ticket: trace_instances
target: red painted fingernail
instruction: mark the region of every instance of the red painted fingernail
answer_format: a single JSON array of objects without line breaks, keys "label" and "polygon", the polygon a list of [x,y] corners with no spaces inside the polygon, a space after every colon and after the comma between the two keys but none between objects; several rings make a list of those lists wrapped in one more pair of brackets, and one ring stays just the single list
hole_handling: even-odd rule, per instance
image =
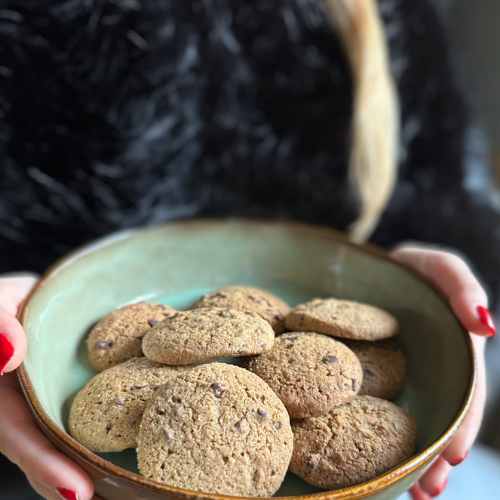
[{"label": "red painted fingernail", "polygon": [[489,310],[481,306],[477,306],[477,312],[479,316],[480,321],[487,326],[490,332],[490,336],[494,336],[496,332],[494,324],[492,319]]},{"label": "red painted fingernail", "polygon": [[76,492],[63,488],[56,488],[57,493],[64,499],[67,500],[79,500],[79,498]]},{"label": "red painted fingernail", "polygon": [[431,496],[432,497],[436,497],[440,495],[445,489],[448,481],[448,479],[446,479],[443,483],[440,488],[436,489]]},{"label": "red painted fingernail", "polygon": [[468,454],[468,452],[466,452],[454,463],[450,463],[450,465],[455,466],[459,465],[460,464],[464,461]]},{"label": "red painted fingernail", "polygon": [[8,338],[5,334],[0,333],[0,375],[3,375],[3,371],[6,365],[12,358],[14,354],[14,348]]}]

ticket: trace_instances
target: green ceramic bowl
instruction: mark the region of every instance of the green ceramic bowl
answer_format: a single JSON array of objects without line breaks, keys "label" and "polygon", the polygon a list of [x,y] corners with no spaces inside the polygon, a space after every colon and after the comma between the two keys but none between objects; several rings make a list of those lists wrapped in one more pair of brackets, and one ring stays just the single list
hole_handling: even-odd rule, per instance
[{"label": "green ceramic bowl", "polygon": [[261,287],[277,294],[293,305],[317,297],[333,296],[370,303],[390,311],[401,323],[401,332],[396,339],[408,359],[408,382],[396,402],[412,414],[418,425],[419,433],[416,456],[383,476],[354,487],[333,491],[318,490],[289,473],[277,495],[326,500],[367,498],[388,500],[397,498],[417,479],[422,470],[447,444],[465,417],[471,402],[475,381],[475,362],[469,337],[439,293],[415,273],[393,262],[382,252],[371,247],[352,244],[341,234],[327,229],[293,223],[240,220],[194,220],[173,223],[149,229],[124,232],[104,238],[63,258],[47,272],[24,306],[21,317],[28,339],[28,352],[20,373],[21,382],[39,425],[55,446],[83,467],[93,479],[96,492],[106,500],[221,499],[232,497],[191,492],[148,480],[138,474],[134,449],[112,454],[94,454],[77,443],[67,433],[69,409],[76,394],[95,373],[87,360],[85,338],[96,321],[111,310],[141,300],[156,300],[180,309],[188,309],[200,295],[223,285],[240,284]]}]

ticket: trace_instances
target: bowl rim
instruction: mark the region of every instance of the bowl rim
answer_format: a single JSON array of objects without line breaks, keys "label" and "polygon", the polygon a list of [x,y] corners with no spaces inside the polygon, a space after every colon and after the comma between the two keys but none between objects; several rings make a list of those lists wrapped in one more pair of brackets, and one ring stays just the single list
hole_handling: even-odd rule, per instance
[{"label": "bowl rim", "polygon": [[[95,251],[122,240],[128,239],[147,232],[160,230],[166,227],[191,224],[218,225],[230,223],[248,224],[256,226],[269,227],[278,225],[293,230],[303,231],[330,238],[387,261],[403,269],[415,279],[423,283],[440,298],[455,317],[456,315],[440,290],[422,275],[408,266],[394,260],[381,248],[371,243],[355,243],[345,233],[328,227],[289,220],[234,217],[230,218],[195,218],[175,220],[156,225],[123,230],[104,236],[78,247],[57,260],[44,271],[39,281],[30,292],[19,313],[19,321],[24,325],[32,299],[55,275],[75,261]],[[442,451],[455,434],[467,415],[472,403],[477,381],[477,360],[470,335],[457,318],[459,325],[464,337],[471,365],[471,375],[467,391],[459,411],[453,421],[440,437],[431,445],[405,462],[373,480],[350,487],[302,495],[283,497],[301,500],[354,500],[383,491],[393,485],[400,479],[414,472]],[[197,500],[201,499],[222,500],[249,500],[253,498],[200,492],[176,487],[155,481],[115,465],[97,455],[81,445],[67,433],[60,429],[44,410],[34,390],[24,360],[17,370],[22,389],[32,411],[42,429],[50,434],[52,438],[68,447],[83,461],[107,473],[137,484],[147,491],[158,494],[165,493],[165,498]]]}]

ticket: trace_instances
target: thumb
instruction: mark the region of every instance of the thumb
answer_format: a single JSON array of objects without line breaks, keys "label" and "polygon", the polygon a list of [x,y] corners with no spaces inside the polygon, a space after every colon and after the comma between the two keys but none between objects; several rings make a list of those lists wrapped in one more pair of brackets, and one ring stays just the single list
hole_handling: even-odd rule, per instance
[{"label": "thumb", "polygon": [[23,328],[16,317],[23,303],[30,291],[37,282],[37,276],[28,274],[19,274],[19,275],[7,277],[0,277],[0,374],[14,370],[20,365],[26,353],[26,338]]}]

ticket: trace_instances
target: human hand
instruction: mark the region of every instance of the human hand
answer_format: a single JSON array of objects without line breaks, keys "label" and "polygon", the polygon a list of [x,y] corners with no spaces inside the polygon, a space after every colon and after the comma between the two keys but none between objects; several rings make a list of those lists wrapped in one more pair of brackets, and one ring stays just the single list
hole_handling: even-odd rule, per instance
[{"label": "human hand", "polygon": [[478,374],[476,390],[469,413],[454,437],[441,454],[409,490],[413,500],[427,500],[438,495],[445,489],[448,477],[453,467],[459,464],[464,460],[476,437],[480,427],[485,403],[486,389],[484,352],[485,338],[495,335],[495,329],[488,310],[488,300],[486,294],[464,261],[454,254],[424,246],[410,244],[397,247],[391,254],[393,259],[418,271],[434,284],[448,299],[451,307],[463,326],[470,332],[478,363]]},{"label": "human hand", "polygon": [[48,500],[64,499],[69,500],[103,500],[93,494],[93,484],[86,472],[64,455],[57,451],[40,430],[32,414],[18,381],[17,373],[13,372],[21,363],[26,353],[26,338],[22,327],[17,318],[21,305],[38,279],[32,275],[24,274],[11,277],[0,277],[0,373],[6,373],[0,380],[0,452],[20,467],[25,473],[34,489]]}]

